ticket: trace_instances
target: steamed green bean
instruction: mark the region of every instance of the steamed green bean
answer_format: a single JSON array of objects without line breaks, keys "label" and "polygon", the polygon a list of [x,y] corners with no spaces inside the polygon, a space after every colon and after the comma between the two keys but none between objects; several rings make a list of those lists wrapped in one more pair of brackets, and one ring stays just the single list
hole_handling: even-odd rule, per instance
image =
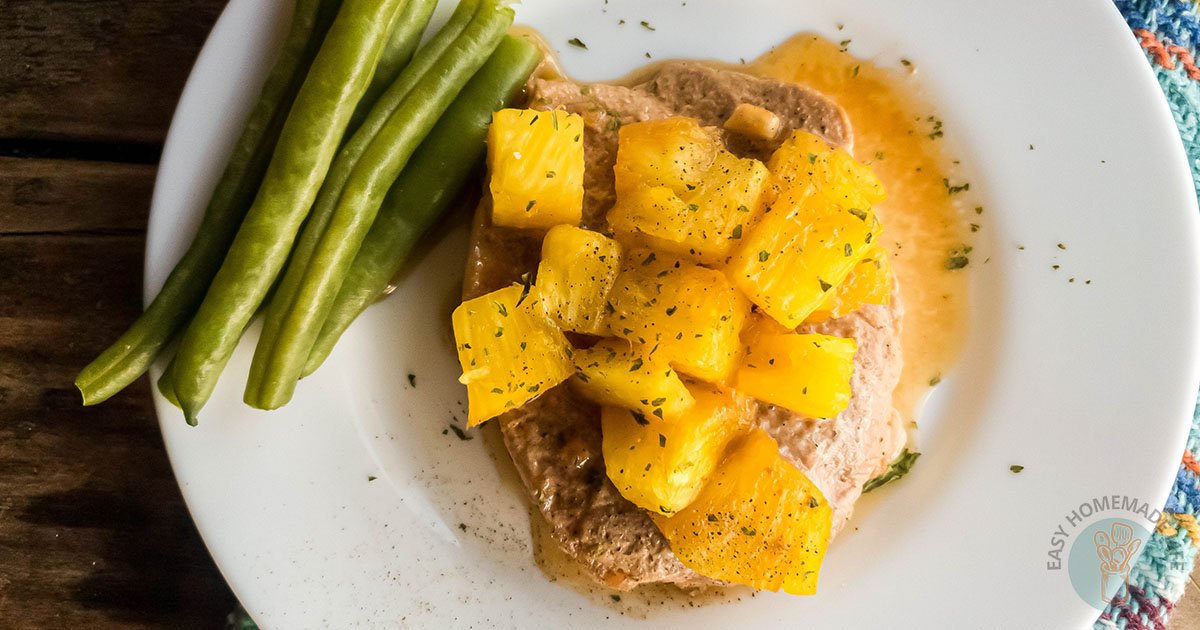
[{"label": "steamed green bean", "polygon": [[268,164],[286,116],[342,0],[297,0],[289,30],[280,53],[259,95],[220,179],[213,192],[194,240],[168,276],[162,288],[143,313],[119,339],[82,370],[75,381],[86,406],[102,402],[141,376],[193,314],[201,301],[254,197]]},{"label": "steamed green bean", "polygon": [[199,411],[207,401],[243,329],[260,304],[290,252],[296,234],[314,200],[355,107],[368,84],[402,0],[345,0],[328,32],[295,99],[258,192],[196,314],[182,336],[174,367],[174,388],[188,423],[195,423]]},{"label": "steamed green bean", "polygon": [[304,275],[314,250],[338,203],[351,172],[369,145],[418,82],[462,33],[479,9],[479,0],[463,0],[456,8],[449,21],[426,45],[419,49],[410,63],[376,102],[368,115],[347,143],[338,151],[288,261],[278,287],[266,306],[261,333],[247,380],[244,401],[254,406],[266,359],[272,350],[281,323]]},{"label": "steamed green bean", "polygon": [[334,213],[314,252],[298,291],[283,321],[258,388],[257,407],[270,409],[280,407],[290,399],[314,343],[349,267],[376,215],[384,196],[419,145],[465,84],[495,49],[513,18],[513,11],[493,0],[484,0],[477,15],[455,42],[428,71],[372,141],[350,175]]},{"label": "steamed green bean", "polygon": [[309,375],[323,363],[342,334],[366,308],[380,298],[406,261],[415,244],[446,209],[463,188],[484,153],[486,136],[493,112],[507,106],[518,93],[542,56],[536,45],[507,35],[487,62],[463,89],[418,149],[389,191],[348,272],[307,360],[303,376]]}]

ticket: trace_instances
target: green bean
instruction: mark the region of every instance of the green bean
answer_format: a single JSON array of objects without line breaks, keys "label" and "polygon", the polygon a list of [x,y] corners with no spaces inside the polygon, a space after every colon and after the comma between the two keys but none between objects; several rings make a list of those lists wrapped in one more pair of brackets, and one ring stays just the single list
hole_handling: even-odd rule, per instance
[{"label": "green bean", "polygon": [[317,336],[348,269],[377,213],[383,198],[415,150],[466,83],[496,47],[513,18],[513,11],[494,0],[484,0],[477,16],[463,33],[426,74],[376,136],[353,170],[329,224],[314,253],[303,280],[282,324],[258,390],[258,407],[270,409],[280,407],[289,400]]},{"label": "green bean", "polygon": [[419,43],[433,11],[437,4],[437,0],[408,0],[407,4],[398,16],[390,37],[381,55],[371,82],[355,110],[348,128],[348,134],[352,134],[366,117],[374,104],[410,61]]},{"label": "green bean", "polygon": [[486,136],[493,112],[509,105],[518,93],[542,56],[537,46],[523,39],[506,36],[487,62],[464,88],[415,153],[388,193],[348,272],[307,360],[303,376],[309,375],[323,363],[344,331],[371,304],[380,298],[406,261],[413,247],[458,195],[484,153]]},{"label": "green bean", "polygon": [[316,247],[337,205],[352,170],[380,130],[425,74],[462,33],[479,9],[479,0],[462,0],[447,24],[421,49],[388,89],[377,101],[362,124],[337,154],[292,252],[277,290],[268,302],[258,343],[251,366],[244,397],[247,404],[254,405],[266,358],[270,354],[280,325],[296,293]]},{"label": "green bean", "polygon": [[144,312],[121,337],[80,372],[75,382],[87,406],[107,399],[140,377],[196,310],[256,193],[291,105],[342,0],[297,0],[289,30],[278,58],[265,82],[220,179],[213,191],[200,226],[192,243],[169,275],[160,291]]},{"label": "green bean", "polygon": [[188,423],[195,423],[199,411],[207,401],[242,332],[282,268],[298,230],[316,196],[351,115],[368,83],[402,0],[345,0],[328,32],[289,113],[261,186],[201,305],[183,335],[175,358],[174,387]]},{"label": "green bean", "polygon": [[174,386],[174,369],[175,363],[173,358],[167,365],[157,381],[156,386],[162,396],[176,408],[181,408],[178,398],[175,393]]}]

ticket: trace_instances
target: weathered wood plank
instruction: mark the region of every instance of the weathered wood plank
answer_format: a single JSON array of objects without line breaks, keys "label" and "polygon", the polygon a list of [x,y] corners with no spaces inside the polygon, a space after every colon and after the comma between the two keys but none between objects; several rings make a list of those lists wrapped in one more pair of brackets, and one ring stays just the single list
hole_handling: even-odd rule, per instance
[{"label": "weathered wood plank", "polygon": [[[235,602],[195,532],[164,454],[145,379],[100,407],[82,408],[72,382],[76,372],[129,324],[139,311],[143,234],[155,170],[153,163],[192,62],[226,0],[0,0],[0,150],[5,155],[36,155],[39,159],[0,157],[0,627],[30,629],[91,628],[95,629],[220,628]],[[96,161],[41,159],[54,157],[84,158]]]},{"label": "weathered wood plank", "polygon": [[82,408],[72,382],[76,371],[114,338],[138,314],[143,238],[136,235],[28,235],[0,237],[0,360],[0,626],[28,629],[55,628],[220,628],[235,603],[199,540],[185,509],[161,444],[145,379],[101,406]]},{"label": "weathered wood plank", "polygon": [[0,7],[0,137],[63,139],[154,144],[161,143],[180,91],[202,43],[226,0],[5,0]]},{"label": "weathered wood plank", "polygon": [[144,231],[156,167],[151,165],[12,158],[0,157],[0,235],[61,232]]}]

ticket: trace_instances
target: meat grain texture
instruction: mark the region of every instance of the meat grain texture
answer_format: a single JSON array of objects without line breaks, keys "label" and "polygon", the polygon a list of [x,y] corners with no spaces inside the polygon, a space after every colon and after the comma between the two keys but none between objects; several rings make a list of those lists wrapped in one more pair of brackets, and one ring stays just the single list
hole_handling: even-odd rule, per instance
[{"label": "meat grain texture", "polygon": [[[602,453],[599,409],[564,384],[498,418],[507,448],[531,498],[548,523],[554,539],[597,581],[616,590],[627,590],[644,583],[671,582],[688,588],[718,584],[682,565],[646,512],[624,499],[606,476]],[[720,127],[740,102],[769,109],[783,119],[785,139],[794,128],[817,133],[834,146],[847,146],[851,130],[842,110],[820,94],[796,85],[687,62],[664,63],[634,86],[594,84],[585,87],[570,81],[533,78],[528,87],[531,108],[562,109],[583,116],[586,169],[582,227],[608,233],[604,218],[615,198],[613,170],[619,127],[624,124],[681,115],[697,118],[702,125]],[[782,454],[815,482],[834,508],[834,532],[845,524],[865,482],[885,469],[903,436],[891,400],[901,369],[899,335],[901,308],[895,288],[891,306],[868,306],[853,314],[801,330],[857,339],[851,403],[836,419],[815,420],[768,404],[759,405],[758,424],[779,441]],[[475,214],[463,298],[471,298],[509,285],[537,269],[541,235],[491,226],[486,200]],[[737,155],[766,160],[778,144],[724,134],[726,145]]]}]

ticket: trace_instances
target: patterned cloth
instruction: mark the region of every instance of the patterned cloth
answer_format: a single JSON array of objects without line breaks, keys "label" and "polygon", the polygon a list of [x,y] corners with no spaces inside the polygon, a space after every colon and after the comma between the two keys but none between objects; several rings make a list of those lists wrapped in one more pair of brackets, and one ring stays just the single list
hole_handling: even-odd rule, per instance
[{"label": "patterned cloth", "polygon": [[[1164,508],[1162,517],[1129,577],[1129,598],[1110,605],[1095,624],[1095,630],[1125,629],[1130,630],[1165,630],[1167,618],[1184,592],[1200,546],[1200,528],[1197,524],[1197,513],[1200,509],[1200,467],[1195,456],[1200,455],[1200,411],[1198,407],[1175,484]],[[1150,61],[1172,111],[1191,165],[1198,195],[1200,191],[1200,74],[1194,56],[1200,44],[1200,10],[1196,0],[1114,0]]]},{"label": "patterned cloth", "polygon": [[[1172,493],[1164,508],[1162,517],[1129,577],[1129,598],[1112,604],[1095,623],[1094,630],[1166,630],[1169,615],[1184,592],[1200,546],[1200,525],[1196,522],[1200,508],[1200,444],[1200,407],[1199,403]],[[1200,46],[1200,7],[1197,0],[1113,0],[1151,62],[1176,122],[1191,165],[1198,196],[1200,192],[1200,71],[1194,54]],[[239,630],[252,630],[256,627],[242,609],[230,615],[229,628]]]}]

